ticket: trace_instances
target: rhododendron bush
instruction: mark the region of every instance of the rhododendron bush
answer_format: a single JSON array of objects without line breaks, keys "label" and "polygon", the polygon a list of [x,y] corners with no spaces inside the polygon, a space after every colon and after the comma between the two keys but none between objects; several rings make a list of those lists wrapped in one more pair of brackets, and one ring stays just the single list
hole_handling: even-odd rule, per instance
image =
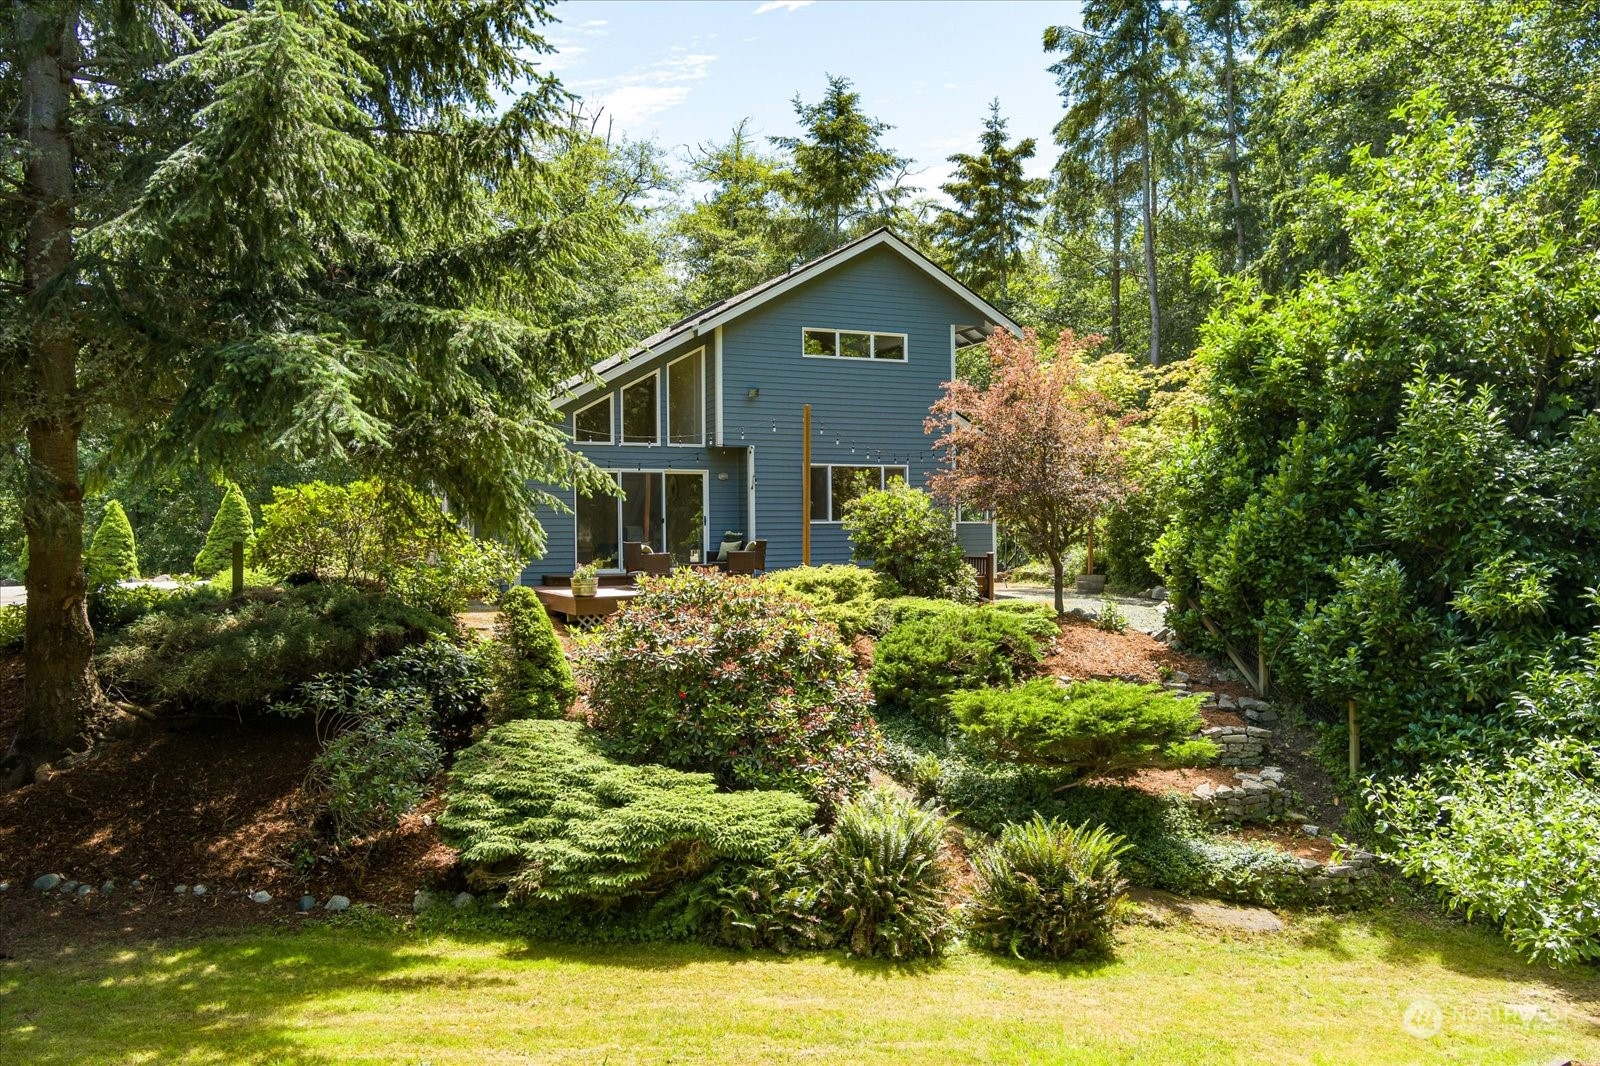
[{"label": "rhododendron bush", "polygon": [[724,788],[792,788],[826,804],[836,803],[860,785],[881,756],[882,740],[871,712],[871,698],[850,652],[806,602],[753,578],[723,577],[712,572],[680,571],[667,577],[641,579],[641,594],[597,631],[579,640],[579,676],[587,687],[591,724],[606,737],[609,750],[619,758],[711,773]]},{"label": "rhododendron bush", "polygon": [[990,339],[991,383],[984,389],[965,381],[949,382],[926,422],[927,432],[940,434],[935,444],[952,463],[929,482],[935,496],[948,503],[991,511],[1032,550],[1048,559],[1052,566],[1057,611],[1062,613],[1065,560],[1072,543],[1086,535],[1093,520],[1126,497],[1132,489],[1125,476],[1119,427],[1102,398],[1090,387],[1083,370],[1086,353],[1094,341],[1064,330],[1052,355],[1042,354],[1037,336],[1030,329],[1020,339],[1000,330]]}]

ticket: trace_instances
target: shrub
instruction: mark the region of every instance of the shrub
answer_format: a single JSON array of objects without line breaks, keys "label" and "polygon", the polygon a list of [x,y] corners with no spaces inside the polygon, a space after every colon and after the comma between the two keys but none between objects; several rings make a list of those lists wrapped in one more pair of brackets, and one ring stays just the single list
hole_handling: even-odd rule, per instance
[{"label": "shrub", "polygon": [[1102,827],[1075,827],[1036,815],[1031,821],[1006,826],[996,842],[981,849],[974,858],[976,879],[964,921],[975,943],[1021,957],[1058,959],[1109,949],[1116,914],[1123,900],[1126,883],[1121,876],[1118,858],[1129,849],[1123,839]]},{"label": "shrub", "polygon": [[711,941],[744,950],[769,949],[785,954],[797,949],[831,946],[837,934],[834,924],[826,913],[822,893],[822,875],[827,856],[827,840],[812,833],[800,835],[758,864],[726,865],[711,878],[717,906],[709,932]]},{"label": "shrub", "polygon": [[885,789],[876,789],[840,807],[828,842],[822,877],[822,900],[837,922],[839,941],[854,955],[903,959],[940,954],[951,935],[947,875],[938,855],[949,820],[930,805],[918,806]]},{"label": "shrub", "polygon": [[322,723],[362,717],[360,706],[363,693],[400,693],[422,708],[429,732],[448,751],[457,750],[470,740],[472,729],[484,720],[486,704],[492,687],[491,671],[482,652],[464,650],[450,639],[436,637],[347,673],[322,675],[301,685],[291,700],[273,704],[274,712],[288,716],[312,712]]},{"label": "shrub", "polygon": [[194,572],[197,577],[208,578],[217,574],[232,571],[232,544],[236,541],[243,542],[246,560],[250,558],[254,541],[254,525],[250,507],[237,483],[229,482],[204,544],[194,561]]},{"label": "shrub", "polygon": [[1041,602],[1021,600],[1007,600],[990,604],[988,609],[1020,618],[1032,636],[1046,645],[1060,636],[1060,628],[1057,622],[1057,616],[1052,606]]},{"label": "shrub", "polygon": [[89,590],[87,601],[88,616],[94,632],[103,636],[113,630],[122,628],[183,594],[178,590],[141,585],[124,588],[116,585],[107,585]]},{"label": "shrub", "polygon": [[884,490],[869,490],[844,505],[842,526],[851,539],[853,559],[870,563],[907,592],[919,596],[943,597],[966,601],[976,600],[976,577],[966,564],[949,513],[936,505],[930,495],[897,479]]},{"label": "shrub", "polygon": [[84,560],[89,585],[93,587],[114,585],[121,581],[136,579],[140,576],[134,534],[131,524],[121,504],[114,499],[107,504],[101,523],[94,534]]},{"label": "shrub", "polygon": [[883,600],[901,595],[902,591],[892,578],[880,572],[847,564],[828,564],[817,566],[805,566],[769,572],[764,578],[765,582],[783,589],[818,607],[860,600]]},{"label": "shrub", "polygon": [[499,664],[497,673],[496,716],[500,721],[521,718],[562,718],[576,699],[577,689],[566,656],[547,613],[532,589],[524,586],[513,586],[502,595],[496,630]]},{"label": "shrub", "polygon": [[1514,947],[1537,961],[1561,964],[1600,959],[1600,868],[1593,860],[1600,850],[1600,747],[1572,739],[1540,740],[1529,751],[1508,757],[1501,766],[1473,760],[1427,770],[1415,777],[1374,785],[1368,797],[1376,828],[1388,843],[1383,854],[1408,874],[1431,883],[1449,908],[1495,920]]},{"label": "shrub", "polygon": [[[253,567],[246,567],[243,573],[243,588],[248,589],[270,587],[279,583],[275,575]],[[232,594],[232,573],[229,569],[220,571],[206,581],[207,587],[224,594]]]},{"label": "shrub", "polygon": [[24,645],[26,614],[25,604],[18,603],[0,607],[0,649],[5,651],[21,649]]},{"label": "shrub", "polygon": [[850,654],[804,603],[756,580],[685,570],[667,577],[641,579],[641,594],[600,629],[579,639],[579,669],[586,683],[593,724],[606,735],[609,748],[626,759],[710,772],[726,787],[788,787],[829,804],[845,796],[863,781],[881,753],[881,739],[871,715],[871,703]]},{"label": "shrub", "polygon": [[1010,684],[1042,658],[1040,644],[1019,617],[982,608],[964,608],[896,626],[877,645],[869,682],[879,703],[902,707],[933,723],[943,723],[947,714],[947,697],[957,691]]},{"label": "shrub", "polygon": [[315,584],[287,590],[257,590],[235,600],[204,588],[170,600],[112,636],[97,662],[107,681],[149,702],[169,702],[185,709],[212,708],[231,711],[258,708],[290,694],[300,684],[321,674],[346,672],[433,634],[447,632],[449,623],[379,593],[343,584]]},{"label": "shrub", "polygon": [[427,696],[415,688],[390,691],[361,688],[355,692],[342,725],[313,760],[307,777],[307,792],[324,807],[332,839],[341,847],[391,828],[428,796],[428,782],[443,763],[443,750],[430,729],[431,710]]},{"label": "shrub", "polygon": [[759,860],[775,851],[812,819],[813,805],[798,796],[777,791],[719,792],[711,776],[651,765],[637,766],[613,762],[600,753],[579,722],[522,720],[497,726],[458,757],[439,821],[448,841],[460,849],[470,883],[480,888],[504,888],[515,901],[615,903],[634,896],[657,894],[674,885],[703,875],[720,860]]},{"label": "shrub", "polygon": [[475,539],[433,499],[405,485],[373,480],[338,486],[319,481],[288,488],[273,488],[274,502],[262,507],[262,522],[252,555],[254,565],[279,574],[306,574],[322,579],[378,581],[407,602],[441,614],[455,614],[472,598],[487,596],[516,575],[517,563],[501,545]]},{"label": "shrub", "polygon": [[924,620],[966,610],[968,606],[951,600],[914,596],[902,596],[887,600],[885,604],[892,628],[910,622]]},{"label": "shrub", "polygon": [[847,564],[828,564],[814,567],[801,567],[768,573],[765,582],[808,601],[818,618],[834,625],[844,639],[849,640],[864,633],[876,635],[885,631],[893,624],[887,601],[901,591],[891,578],[878,572]]},{"label": "shrub", "polygon": [[1126,631],[1129,625],[1128,619],[1115,602],[1109,598],[1105,598],[1101,602],[1100,608],[1096,614],[1094,625],[1102,631],[1114,633],[1122,633]]},{"label": "shrub", "polygon": [[1009,689],[957,693],[950,701],[955,720],[967,737],[1002,759],[1035,765],[1081,777],[1115,776],[1150,766],[1201,766],[1216,758],[1219,749],[1213,741],[1193,736],[1204,725],[1198,710],[1200,697],[1179,697],[1155,685],[1140,685],[1117,681],[1079,681],[1065,686],[1044,678]]}]

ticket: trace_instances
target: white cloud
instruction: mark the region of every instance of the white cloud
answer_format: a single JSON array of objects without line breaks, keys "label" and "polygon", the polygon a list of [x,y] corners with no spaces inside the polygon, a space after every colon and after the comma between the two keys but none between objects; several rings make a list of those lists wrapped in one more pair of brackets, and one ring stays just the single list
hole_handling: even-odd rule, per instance
[{"label": "white cloud", "polygon": [[593,104],[601,108],[625,128],[679,105],[692,91],[694,84],[708,77],[711,66],[718,58],[715,54],[691,51],[680,47],[664,58],[630,72],[611,78],[579,83],[574,86]]},{"label": "white cloud", "polygon": [[754,14],[759,15],[781,10],[791,12],[810,6],[816,1],[814,0],[766,0],[755,9]]}]

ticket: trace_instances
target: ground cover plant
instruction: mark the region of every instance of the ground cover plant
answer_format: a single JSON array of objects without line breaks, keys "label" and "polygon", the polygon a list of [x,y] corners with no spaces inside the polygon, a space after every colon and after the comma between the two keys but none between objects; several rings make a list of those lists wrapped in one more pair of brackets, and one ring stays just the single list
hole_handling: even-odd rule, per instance
[{"label": "ground cover plant", "polygon": [[957,726],[980,748],[1006,760],[1040,766],[1074,778],[1123,775],[1144,768],[1208,765],[1220,752],[1215,742],[1196,735],[1204,723],[1199,713],[1200,696],[1177,696],[1156,685],[1141,685],[1118,681],[1077,681],[1063,685],[1052,679],[1037,679],[1012,688],[957,692],[950,697],[951,714]]},{"label": "ground cover plant", "polygon": [[779,791],[720,792],[712,776],[653,765],[629,765],[604,756],[580,722],[524,720],[497,726],[457,758],[439,823],[460,852],[470,883],[481,889],[503,890],[512,902],[611,905],[639,896],[656,896],[676,885],[697,879],[722,860],[760,860],[775,851],[811,821],[815,806],[799,796]]},{"label": "ground cover plant", "polygon": [[871,699],[856,670],[852,655],[804,602],[753,579],[682,570],[671,576],[641,580],[641,594],[605,625],[579,639],[578,668],[587,688],[591,722],[618,757],[710,773],[726,787],[789,788],[827,804],[840,801],[861,785],[881,754],[881,741],[871,711]]},{"label": "ground cover plant", "polygon": [[371,589],[340,583],[316,583],[296,588],[254,590],[238,600],[205,588],[170,599],[111,636],[98,660],[109,684],[144,702],[169,704],[185,710],[234,712],[261,708],[273,700],[288,697],[298,685],[321,674],[345,672],[435,634],[450,632],[449,622]]},{"label": "ground cover plant", "polygon": [[1042,645],[1021,617],[980,607],[957,607],[897,625],[878,642],[869,681],[878,703],[907,710],[932,723],[943,723],[948,713],[947,698],[954,692],[1012,683],[1022,678],[1042,657]]}]

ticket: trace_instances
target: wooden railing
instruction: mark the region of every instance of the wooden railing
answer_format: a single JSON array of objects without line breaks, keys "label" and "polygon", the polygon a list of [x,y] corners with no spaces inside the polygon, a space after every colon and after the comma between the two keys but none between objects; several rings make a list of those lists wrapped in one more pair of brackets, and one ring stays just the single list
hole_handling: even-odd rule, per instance
[{"label": "wooden railing", "polygon": [[992,552],[982,555],[967,555],[964,560],[976,571],[979,594],[984,600],[993,601],[995,597],[996,565],[996,554]]}]

